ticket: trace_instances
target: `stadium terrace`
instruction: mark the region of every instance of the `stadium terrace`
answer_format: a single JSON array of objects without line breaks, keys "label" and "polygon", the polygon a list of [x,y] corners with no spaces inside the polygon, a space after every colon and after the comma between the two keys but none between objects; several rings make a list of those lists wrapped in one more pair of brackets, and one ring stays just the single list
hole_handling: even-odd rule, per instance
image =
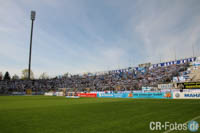
[{"label": "stadium terrace", "polygon": [[[0,80],[0,93],[8,95],[19,94],[27,94],[27,89],[32,94],[43,94],[51,91],[56,92],[60,90],[60,88],[65,88],[65,92],[74,92],[109,91],[127,91],[140,90],[144,90],[145,87],[151,90],[170,89],[180,89],[180,88],[184,89],[180,83],[185,82],[195,82],[200,79],[194,79],[195,76],[191,77],[191,73],[200,67],[195,65],[199,63],[199,57],[192,57],[194,58],[189,58],[173,61],[163,63],[153,64],[149,63],[141,64],[137,67],[133,68],[130,67],[127,69],[114,70],[102,73],[97,73],[91,74],[91,73],[83,75],[77,75],[58,77],[50,79],[21,80]],[[158,87],[162,85],[162,88]]]}]

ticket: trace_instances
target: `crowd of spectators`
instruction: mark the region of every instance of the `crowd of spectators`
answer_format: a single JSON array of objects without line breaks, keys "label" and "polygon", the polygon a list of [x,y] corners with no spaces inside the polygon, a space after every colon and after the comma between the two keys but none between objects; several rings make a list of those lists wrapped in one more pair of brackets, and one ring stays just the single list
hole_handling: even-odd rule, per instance
[{"label": "crowd of spectators", "polygon": [[150,67],[145,67],[139,70],[130,69],[129,71],[123,72],[114,72],[110,71],[106,73],[102,74],[84,75],[75,75],[49,79],[27,80],[0,80],[0,93],[21,92],[25,92],[27,88],[28,89],[32,89],[33,92],[47,92],[51,90],[56,90],[59,88],[67,88],[68,91],[89,91],[87,90],[94,91],[117,90],[130,90],[141,89],[143,85],[144,86],[150,86],[155,87],[160,83],[168,83],[172,81],[173,76],[178,76],[179,72],[181,72],[187,69],[187,64],[183,64],[179,65],[173,65],[162,67],[158,67],[154,68]]}]

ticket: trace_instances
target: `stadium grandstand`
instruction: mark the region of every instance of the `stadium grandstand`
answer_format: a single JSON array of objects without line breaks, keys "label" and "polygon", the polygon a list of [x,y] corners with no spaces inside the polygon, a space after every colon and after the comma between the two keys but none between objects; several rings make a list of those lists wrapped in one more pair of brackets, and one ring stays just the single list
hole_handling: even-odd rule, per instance
[{"label": "stadium grandstand", "polygon": [[139,64],[138,67],[130,67],[126,69],[113,70],[105,72],[91,73],[86,74],[82,75],[75,75],[59,77],[48,79],[23,80],[0,80],[0,94],[26,94],[28,89],[35,94],[43,94],[50,91],[56,91],[60,88],[66,88],[67,91],[107,91],[105,90],[115,91],[141,90],[143,86],[144,87],[156,87],[160,84],[172,83],[173,82],[198,81],[199,77],[197,71],[199,72],[198,65],[199,57],[190,57],[192,58],[187,58],[173,61],[157,63],[157,64],[146,63],[144,64]]}]

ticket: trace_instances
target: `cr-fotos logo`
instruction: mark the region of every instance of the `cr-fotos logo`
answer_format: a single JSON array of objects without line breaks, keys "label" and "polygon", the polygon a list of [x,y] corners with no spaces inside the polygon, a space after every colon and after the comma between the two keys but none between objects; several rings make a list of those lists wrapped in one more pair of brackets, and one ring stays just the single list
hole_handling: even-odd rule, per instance
[{"label": "cr-fotos logo", "polygon": [[175,122],[173,123],[167,122],[161,123],[163,122],[157,122],[151,121],[153,122],[150,122],[149,126],[150,130],[155,131],[157,130],[158,131],[164,130],[165,131],[169,130],[174,131],[184,131],[188,130],[192,132],[197,132],[199,128],[199,126],[198,122],[194,121],[191,121],[187,123],[189,124],[183,123],[179,123]]},{"label": "cr-fotos logo", "polygon": [[198,131],[199,127],[199,126],[198,122],[194,121],[190,121],[188,124],[188,129],[189,131],[194,132]]}]

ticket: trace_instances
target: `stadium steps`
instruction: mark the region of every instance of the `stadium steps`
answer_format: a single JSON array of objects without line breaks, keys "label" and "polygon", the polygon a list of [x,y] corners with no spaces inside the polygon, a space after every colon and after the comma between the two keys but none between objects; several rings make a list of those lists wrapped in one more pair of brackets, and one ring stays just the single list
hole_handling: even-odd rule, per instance
[{"label": "stadium steps", "polygon": [[192,82],[195,82],[200,81],[200,69],[193,69],[189,75],[190,78]]}]

